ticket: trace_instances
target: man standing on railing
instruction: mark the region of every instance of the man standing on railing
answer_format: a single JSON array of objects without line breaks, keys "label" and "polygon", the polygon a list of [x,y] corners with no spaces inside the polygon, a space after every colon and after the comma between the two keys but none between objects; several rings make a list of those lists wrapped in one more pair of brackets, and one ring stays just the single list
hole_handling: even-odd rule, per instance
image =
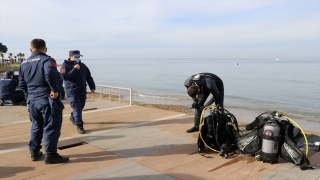
[{"label": "man standing on railing", "polygon": [[[184,85],[187,89],[188,94],[193,100],[192,108],[196,109],[195,110],[194,115],[195,113],[194,122],[194,126],[186,131],[186,132],[190,133],[194,132],[199,131],[199,126],[201,113],[203,108],[210,105],[214,102],[215,102],[216,106],[220,108],[224,108],[223,104],[224,98],[224,90],[223,81],[217,76],[213,74],[209,73],[201,73],[190,76],[185,82]],[[212,94],[212,98],[205,104],[204,104],[206,100],[210,94]]]},{"label": "man standing on railing", "polygon": [[94,81],[92,77],[89,69],[86,65],[81,62],[80,57],[81,55],[79,50],[70,50],[69,53],[69,59],[64,61],[63,65],[61,67],[60,72],[65,82],[66,93],[68,98],[68,101],[73,110],[71,113],[70,120],[73,124],[77,126],[77,129],[80,134],[84,134],[85,132],[83,126],[82,111],[85,105],[87,92],[86,88],[87,82],[92,93],[94,93],[96,88]]}]

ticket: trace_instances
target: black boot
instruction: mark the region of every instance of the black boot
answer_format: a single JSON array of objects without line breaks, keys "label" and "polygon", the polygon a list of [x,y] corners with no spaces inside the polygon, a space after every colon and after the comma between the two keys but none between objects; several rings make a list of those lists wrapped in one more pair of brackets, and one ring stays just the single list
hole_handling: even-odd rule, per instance
[{"label": "black boot", "polygon": [[190,133],[194,132],[199,131],[199,126],[198,126],[200,122],[200,112],[197,108],[195,111],[194,123],[195,125],[191,128],[185,131],[188,133]]},{"label": "black boot", "polygon": [[193,127],[185,131],[188,133],[190,133],[194,132],[199,131],[199,127],[197,126],[193,126]]},{"label": "black boot", "polygon": [[69,119],[75,126],[75,121],[73,116],[71,115]]},{"label": "black boot", "polygon": [[57,153],[54,154],[46,155],[45,156],[45,164],[51,164],[60,163],[64,163],[69,161],[69,159],[70,158],[61,156]]},{"label": "black boot", "polygon": [[83,129],[83,124],[77,124],[76,127],[77,125],[77,129],[80,134],[84,134],[85,132],[84,127]]},{"label": "black boot", "polygon": [[42,157],[43,153],[39,150],[34,150],[36,151],[30,150],[31,157],[32,161],[37,161]]}]

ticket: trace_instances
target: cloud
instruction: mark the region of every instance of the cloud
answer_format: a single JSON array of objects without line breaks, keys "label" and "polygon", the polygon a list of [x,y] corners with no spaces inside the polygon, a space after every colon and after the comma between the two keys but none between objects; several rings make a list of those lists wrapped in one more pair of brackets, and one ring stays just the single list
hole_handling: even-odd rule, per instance
[{"label": "cloud", "polygon": [[[253,57],[264,57],[277,52],[281,49],[286,57],[305,57],[306,53],[298,50],[308,45],[310,56],[314,57],[318,56],[320,27],[319,26],[319,2],[315,1],[199,1],[192,0],[158,1],[131,1],[127,0],[111,1],[94,0],[90,1],[80,0],[74,1],[68,0],[64,1],[32,0],[25,1],[15,0],[1,0],[0,5],[0,34],[1,42],[7,45],[9,50],[20,51],[28,48],[30,40],[34,38],[42,38],[46,40],[49,49],[54,57],[65,58],[59,52],[67,52],[71,49],[80,49],[88,52],[94,58],[116,57],[135,58],[144,57],[148,58],[173,57]],[[252,53],[256,49],[260,54]]]}]

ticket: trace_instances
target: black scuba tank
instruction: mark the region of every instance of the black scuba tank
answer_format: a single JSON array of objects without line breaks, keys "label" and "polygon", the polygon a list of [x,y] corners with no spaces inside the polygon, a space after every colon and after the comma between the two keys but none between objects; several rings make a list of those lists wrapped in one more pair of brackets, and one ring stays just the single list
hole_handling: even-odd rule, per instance
[{"label": "black scuba tank", "polygon": [[263,162],[273,163],[277,163],[279,156],[279,143],[281,138],[280,131],[281,130],[280,127],[275,119],[272,117],[271,119],[266,122],[263,128],[262,142],[262,146],[260,154],[260,157]]}]

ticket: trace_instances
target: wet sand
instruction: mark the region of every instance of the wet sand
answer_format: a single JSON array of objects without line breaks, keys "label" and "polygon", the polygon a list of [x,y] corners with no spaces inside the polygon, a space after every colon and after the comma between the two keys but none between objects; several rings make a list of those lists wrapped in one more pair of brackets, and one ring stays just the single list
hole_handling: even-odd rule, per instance
[{"label": "wet sand", "polygon": [[[240,125],[244,125],[250,123],[256,119],[254,118],[265,112],[261,112],[252,110],[236,108],[230,108],[226,106],[225,108],[236,117]],[[288,117],[294,121],[308,134],[315,134],[319,136],[320,136],[320,121],[315,121],[311,119],[302,118],[298,116],[288,116],[287,114],[287,118]],[[187,106],[180,105],[160,104],[145,103],[133,101],[132,104],[140,106],[156,108],[171,111],[179,112],[184,113],[189,115],[193,115],[194,114],[194,110]],[[119,99],[117,95],[111,95],[111,101],[119,101]],[[102,98],[102,99],[107,100],[109,100],[109,96],[108,94],[104,94]],[[95,95],[94,93],[94,98],[100,98],[100,94],[96,93]],[[125,100],[121,100],[122,103],[128,103],[129,105],[129,101]],[[92,97],[91,93],[87,95],[88,98],[92,98]],[[209,114],[209,111],[206,111],[206,114]],[[191,99],[190,102],[191,104]]]}]

